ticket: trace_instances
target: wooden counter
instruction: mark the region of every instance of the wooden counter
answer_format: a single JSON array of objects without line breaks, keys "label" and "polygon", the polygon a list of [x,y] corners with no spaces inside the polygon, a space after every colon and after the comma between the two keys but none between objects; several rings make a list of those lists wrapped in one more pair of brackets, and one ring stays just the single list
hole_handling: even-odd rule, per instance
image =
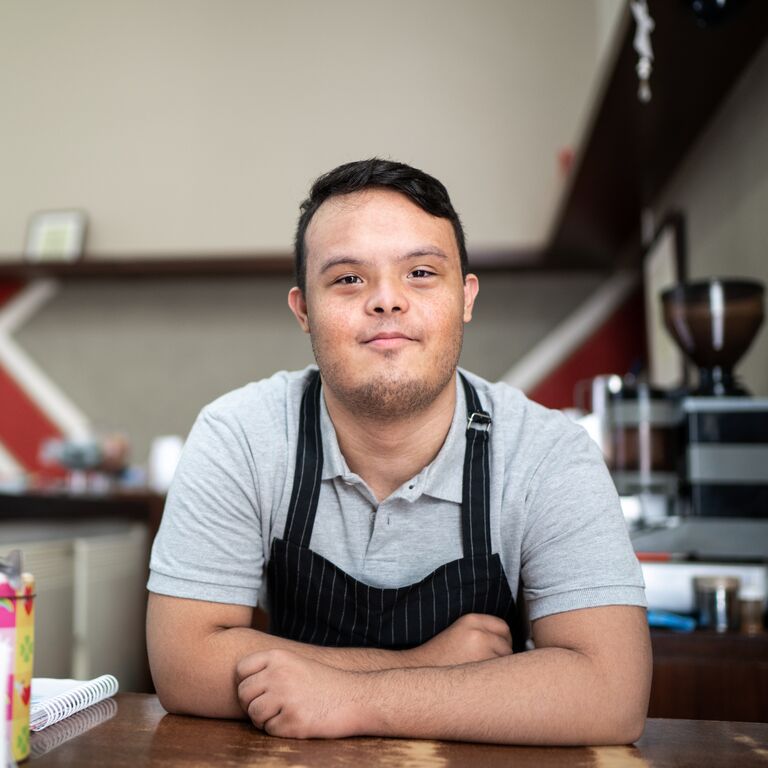
[{"label": "wooden counter", "polygon": [[[655,629],[652,633],[654,668],[649,713],[650,717],[747,721],[768,721],[768,631],[755,636],[697,631],[687,634]],[[55,524],[64,526],[89,521],[126,520],[143,522],[147,526],[150,541],[159,527],[165,497],[145,490],[104,494],[68,494],[62,491],[32,491],[16,494],[0,492],[0,523]],[[255,627],[266,631],[268,623],[265,615],[258,610]],[[151,681],[147,670],[141,691],[152,692]]]},{"label": "wooden counter", "polygon": [[112,718],[40,754],[44,738],[53,746],[66,721],[33,736],[33,756],[29,764],[37,768],[72,766],[83,768],[160,766],[169,767],[194,765],[198,768],[227,765],[292,766],[377,766],[421,768],[450,768],[461,766],[505,766],[546,768],[550,766],[622,766],[663,768],[667,766],[705,768],[709,766],[765,766],[768,753],[768,724],[675,720],[649,720],[643,737],[633,746],[572,748],[514,747],[447,742],[370,738],[301,741],[272,738],[257,731],[247,722],[213,720],[167,715],[154,696],[139,694],[118,694]]}]

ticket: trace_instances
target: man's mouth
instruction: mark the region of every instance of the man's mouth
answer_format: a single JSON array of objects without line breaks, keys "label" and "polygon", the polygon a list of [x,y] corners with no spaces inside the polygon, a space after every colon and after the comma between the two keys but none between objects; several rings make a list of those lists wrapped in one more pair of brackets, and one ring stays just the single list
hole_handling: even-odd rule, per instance
[{"label": "man's mouth", "polygon": [[416,340],[400,332],[380,332],[364,340],[364,344],[371,347],[383,349],[392,349],[397,348]]}]

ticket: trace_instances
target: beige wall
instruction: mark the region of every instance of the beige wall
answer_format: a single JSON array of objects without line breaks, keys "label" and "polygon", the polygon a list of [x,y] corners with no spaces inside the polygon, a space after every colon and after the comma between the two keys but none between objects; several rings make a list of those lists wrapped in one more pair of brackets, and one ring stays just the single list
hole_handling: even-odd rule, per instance
[{"label": "beige wall", "polygon": [[[16,336],[20,344],[85,414],[97,430],[128,432],[137,462],[145,460],[152,437],[161,434],[187,434],[199,409],[220,394],[281,369],[297,369],[312,362],[311,346],[288,309],[285,298],[291,283],[287,277],[239,279],[94,281],[67,284]],[[487,274],[481,276],[481,288],[473,321],[467,326],[462,365],[492,380],[498,379],[510,365],[570,312],[601,280],[594,275]]]},{"label": "beige wall", "polygon": [[576,141],[599,59],[622,5],[619,0],[397,0],[384,3],[295,0],[137,0],[118,2],[95,0],[3,0],[0,4],[0,169],[0,256],[18,254],[29,215],[38,209],[80,206],[91,215],[87,249],[93,254],[228,251],[287,251],[298,205],[313,177],[341,162],[376,154],[412,163],[438,175],[449,187],[475,249],[507,248],[542,242],[561,186],[556,160],[558,149]]},{"label": "beige wall", "polygon": [[[691,277],[722,276],[758,278],[768,285],[768,44],[765,44],[701,138],[688,154],[656,207],[659,216],[670,207],[680,207],[687,213],[689,232],[689,272]],[[768,331],[764,327],[737,370],[753,394],[768,396]]]},{"label": "beige wall", "polygon": [[[557,166],[557,150],[578,140],[599,67],[624,4],[618,0],[397,0],[385,3],[244,0],[0,1],[0,170],[11,182],[0,185],[0,258],[19,254],[29,214],[38,209],[83,207],[90,216],[88,255],[289,251],[299,202],[313,177],[338,163],[374,154],[404,160],[432,172],[446,183],[465,224],[471,251],[523,247],[544,240],[562,183]],[[285,306],[288,278],[206,280],[106,280],[62,283],[59,293],[15,335],[20,345],[99,430],[128,430],[141,461],[154,434],[187,432],[200,407],[223,392],[282,368],[296,368],[311,362],[311,350]],[[477,314],[467,333],[463,364],[494,380],[585,297],[598,280],[594,275],[529,275],[484,277]]]}]

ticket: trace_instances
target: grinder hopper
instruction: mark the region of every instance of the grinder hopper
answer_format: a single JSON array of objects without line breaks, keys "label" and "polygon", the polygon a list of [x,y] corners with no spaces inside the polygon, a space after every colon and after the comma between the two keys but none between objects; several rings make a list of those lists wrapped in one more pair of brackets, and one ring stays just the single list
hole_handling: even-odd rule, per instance
[{"label": "grinder hopper", "polygon": [[737,382],[732,369],[745,353],[756,335],[764,316],[763,304],[764,286],[759,281],[711,278],[704,280],[677,284],[661,293],[665,326],[685,354],[699,369],[699,387],[693,394],[700,396],[744,396],[750,394]]}]

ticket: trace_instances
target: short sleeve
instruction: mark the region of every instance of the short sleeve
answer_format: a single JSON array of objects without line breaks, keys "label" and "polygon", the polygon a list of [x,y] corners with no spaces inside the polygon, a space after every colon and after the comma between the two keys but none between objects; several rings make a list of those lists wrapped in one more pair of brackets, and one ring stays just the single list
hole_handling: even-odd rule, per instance
[{"label": "short sleeve", "polygon": [[616,604],[646,606],[642,573],[631,544],[616,490],[599,449],[582,428],[564,420],[562,433],[534,471],[526,495],[527,521],[522,543],[521,571],[527,608],[531,621],[555,613],[582,608]]},{"label": "short sleeve", "polygon": [[169,492],[160,527],[152,549],[148,587],[149,591],[172,596],[251,606],[257,606],[264,562],[256,469],[243,435],[212,412],[210,406],[201,412],[193,427],[186,443]]}]

